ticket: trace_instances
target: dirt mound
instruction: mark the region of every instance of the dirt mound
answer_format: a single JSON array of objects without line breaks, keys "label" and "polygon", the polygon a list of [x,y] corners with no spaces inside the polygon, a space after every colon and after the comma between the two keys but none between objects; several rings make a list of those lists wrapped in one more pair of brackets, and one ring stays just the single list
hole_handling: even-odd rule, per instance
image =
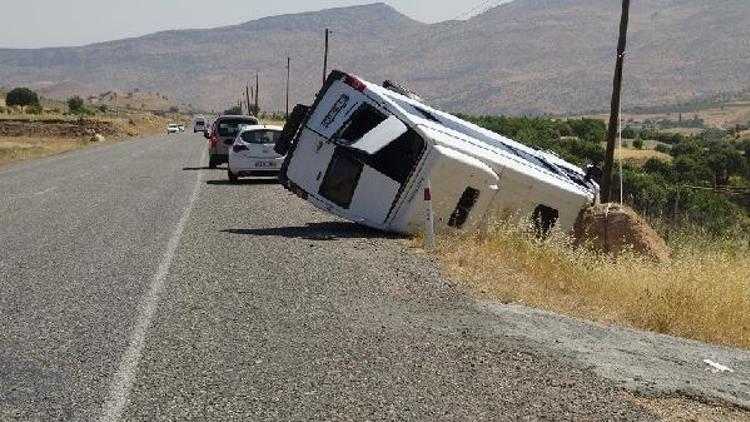
[{"label": "dirt mound", "polygon": [[598,249],[616,256],[626,250],[632,249],[642,254],[663,262],[670,261],[670,251],[664,240],[632,209],[618,204],[600,204],[586,209],[581,212],[576,222],[574,229],[575,238],[579,243],[590,242]]}]

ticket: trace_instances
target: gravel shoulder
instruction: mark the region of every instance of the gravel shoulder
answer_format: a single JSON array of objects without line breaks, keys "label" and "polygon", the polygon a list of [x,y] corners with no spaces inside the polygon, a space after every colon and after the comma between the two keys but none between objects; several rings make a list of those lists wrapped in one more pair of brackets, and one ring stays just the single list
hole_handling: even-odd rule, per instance
[{"label": "gravel shoulder", "polygon": [[[582,368],[586,368],[639,396],[648,397],[690,397],[704,402],[734,406],[750,411],[750,352],[737,349],[726,348],[660,334],[604,325],[517,305],[503,305],[486,302],[476,302],[476,308],[496,318],[496,335],[513,339],[530,347],[538,353],[548,355]],[[727,366],[734,372],[716,372],[705,363],[705,359]]]}]

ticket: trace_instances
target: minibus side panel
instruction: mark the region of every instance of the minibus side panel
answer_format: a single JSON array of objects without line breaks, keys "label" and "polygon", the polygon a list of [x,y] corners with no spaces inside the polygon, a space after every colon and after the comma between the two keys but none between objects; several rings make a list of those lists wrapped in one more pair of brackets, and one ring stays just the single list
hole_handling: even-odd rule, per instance
[{"label": "minibus side panel", "polygon": [[[452,149],[434,145],[429,151],[426,163],[416,178],[419,182],[419,190],[423,189],[428,179],[431,183],[432,202],[435,215],[435,228],[439,231],[449,230],[449,223],[467,189],[477,190],[476,199],[461,226],[453,228],[468,229],[476,227],[483,220],[487,210],[496,195],[500,177],[493,169],[476,159]],[[419,232],[424,226],[424,198],[417,192],[411,191],[406,203],[401,206],[391,225],[392,230],[405,233]]]},{"label": "minibus side panel", "polygon": [[381,226],[387,216],[392,204],[393,199],[398,194],[400,187],[399,183],[368,166],[364,166],[361,176],[362,183],[358,185],[351,203],[350,211],[355,215],[359,216],[364,219],[369,223],[374,223]]},{"label": "minibus side panel", "polygon": [[295,152],[290,161],[287,170],[287,177],[307,192],[310,193],[317,193],[320,187],[324,175],[328,167],[336,147],[314,132],[308,129],[303,129],[298,139]]}]

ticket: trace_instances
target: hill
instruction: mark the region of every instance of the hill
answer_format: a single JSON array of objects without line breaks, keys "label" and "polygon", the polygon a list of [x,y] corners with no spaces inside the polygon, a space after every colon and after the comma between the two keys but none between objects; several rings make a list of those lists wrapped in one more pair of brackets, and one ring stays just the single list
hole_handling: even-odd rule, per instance
[{"label": "hill", "polygon": [[[158,91],[181,103],[191,103],[199,107],[220,109],[237,102],[246,81],[261,73],[261,107],[266,109],[283,110],[286,56],[292,56],[292,101],[310,101],[322,78],[322,30],[331,27],[331,67],[354,72],[374,81],[392,79],[401,81],[443,109],[473,113],[569,113],[607,109],[620,9],[612,0],[515,0],[468,20],[422,25],[384,4],[332,9],[316,12],[269,17],[239,25],[213,29],[169,31],[142,37],[79,47],[30,50],[0,49],[0,86],[37,83],[60,84],[64,87],[44,93],[48,96],[65,96],[72,84],[80,95],[93,95],[109,89]],[[688,102],[750,87],[750,55],[746,46],[750,43],[750,2],[742,0],[643,0],[633,3],[624,97],[626,107]]]}]

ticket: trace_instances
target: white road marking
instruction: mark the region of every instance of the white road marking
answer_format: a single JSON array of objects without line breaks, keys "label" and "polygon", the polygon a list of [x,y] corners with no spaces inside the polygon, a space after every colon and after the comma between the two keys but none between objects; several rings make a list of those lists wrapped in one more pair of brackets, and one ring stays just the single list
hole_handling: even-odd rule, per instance
[{"label": "white road marking", "polygon": [[[103,405],[101,421],[106,422],[114,422],[120,419],[132,388],[138,366],[141,359],[147,333],[152,324],[158,305],[159,299],[165,289],[165,281],[185,227],[200,191],[201,172],[197,172],[196,182],[191,197],[173,234],[168,243],[166,251],[146,293],[139,304],[139,312],[130,339],[129,344],[121,359],[119,367],[111,383],[108,398]],[[202,163],[205,159],[205,149],[201,158]]]},{"label": "white road marking", "polygon": [[58,189],[58,187],[54,186],[52,187],[36,193],[35,192],[34,196],[40,196],[49,193]]}]

